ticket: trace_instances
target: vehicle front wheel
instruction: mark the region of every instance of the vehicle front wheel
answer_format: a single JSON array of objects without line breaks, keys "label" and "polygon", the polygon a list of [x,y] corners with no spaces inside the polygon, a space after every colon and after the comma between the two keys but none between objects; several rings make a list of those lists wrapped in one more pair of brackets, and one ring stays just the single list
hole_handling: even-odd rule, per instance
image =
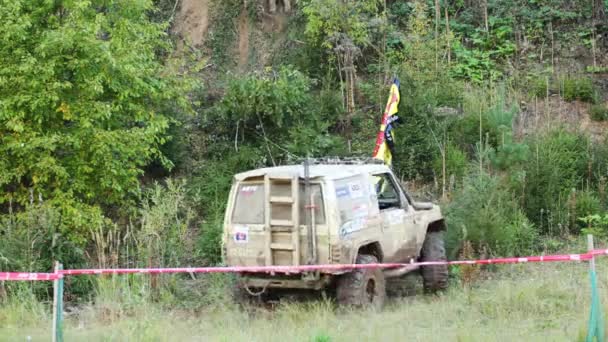
[{"label": "vehicle front wheel", "polygon": [[[363,307],[369,307],[377,309],[381,309],[384,305],[386,296],[385,281],[384,275],[381,269],[376,268],[374,269],[356,269],[339,277],[337,282],[336,295],[338,304],[346,306]],[[371,264],[378,263],[378,259],[372,255],[357,255],[356,264]]]},{"label": "vehicle front wheel", "polygon": [[[448,286],[448,265],[433,265],[431,266],[422,266],[422,273],[424,289],[426,293],[433,293],[441,290],[445,290]],[[443,231],[438,232],[431,232],[427,233],[421,252],[421,261],[447,261],[444,244]]]}]

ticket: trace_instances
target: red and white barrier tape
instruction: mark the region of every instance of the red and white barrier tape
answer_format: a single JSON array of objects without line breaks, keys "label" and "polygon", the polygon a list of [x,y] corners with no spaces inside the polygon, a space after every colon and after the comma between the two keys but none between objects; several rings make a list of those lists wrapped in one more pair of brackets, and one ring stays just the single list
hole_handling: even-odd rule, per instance
[{"label": "red and white barrier tape", "polygon": [[63,278],[63,274],[57,273],[37,273],[15,272],[0,272],[0,281],[44,281],[57,280]]},{"label": "red and white barrier tape", "polygon": [[66,275],[125,274],[158,274],[181,273],[278,273],[291,274],[315,271],[346,271],[354,269],[370,269],[379,268],[384,269],[406,267],[442,265],[473,265],[506,264],[536,262],[552,262],[585,261],[592,259],[596,255],[608,255],[608,250],[601,249],[581,254],[570,254],[501,258],[474,260],[418,262],[406,263],[347,264],[306,265],[296,266],[238,266],[216,267],[192,267],[170,268],[142,268],[120,269],[84,269],[62,270],[57,273],[22,273],[0,272],[0,280],[54,280],[59,279]]}]

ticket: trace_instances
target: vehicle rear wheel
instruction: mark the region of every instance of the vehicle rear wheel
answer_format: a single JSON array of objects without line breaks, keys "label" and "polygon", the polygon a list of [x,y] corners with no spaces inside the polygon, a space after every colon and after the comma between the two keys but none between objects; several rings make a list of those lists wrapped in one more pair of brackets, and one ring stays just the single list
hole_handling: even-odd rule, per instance
[{"label": "vehicle rear wheel", "polygon": [[[431,266],[422,266],[422,272],[424,290],[428,293],[434,293],[441,290],[445,290],[448,286],[448,269],[447,265],[433,265]],[[439,231],[440,232],[431,232],[427,233],[421,252],[421,261],[446,261],[447,259],[444,245],[443,232]]]},{"label": "vehicle rear wheel", "polygon": [[[337,302],[341,305],[359,307],[369,307],[377,309],[381,309],[384,304],[386,295],[384,274],[381,269],[356,269],[349,273],[343,275],[338,278],[336,292]],[[357,255],[356,264],[372,264],[378,262],[377,257],[370,255]]]}]

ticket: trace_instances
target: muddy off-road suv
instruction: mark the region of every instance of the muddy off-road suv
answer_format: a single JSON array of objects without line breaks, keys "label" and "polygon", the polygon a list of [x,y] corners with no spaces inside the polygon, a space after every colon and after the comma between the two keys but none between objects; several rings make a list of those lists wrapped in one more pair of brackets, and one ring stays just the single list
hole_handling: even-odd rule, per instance
[{"label": "muddy off-road suv", "polygon": [[[302,164],[259,169],[237,174],[229,196],[223,234],[223,253],[225,263],[230,266],[262,266],[319,264],[409,263],[413,260],[432,261],[445,260],[443,237],[445,226],[439,207],[430,203],[417,203],[404,191],[389,167],[373,160],[343,160],[307,160]],[[413,271],[421,271],[425,291],[443,290],[447,285],[447,265],[417,268],[410,266],[397,269],[359,269],[351,271],[310,272],[301,274],[242,273],[238,285],[251,294],[286,289],[332,290],[339,304],[382,307],[385,297],[386,278],[399,277]]]}]

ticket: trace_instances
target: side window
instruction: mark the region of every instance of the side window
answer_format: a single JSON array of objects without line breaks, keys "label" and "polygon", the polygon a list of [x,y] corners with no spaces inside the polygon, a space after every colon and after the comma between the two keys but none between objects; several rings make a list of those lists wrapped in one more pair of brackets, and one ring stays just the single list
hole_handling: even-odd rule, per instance
[{"label": "side window", "polygon": [[391,208],[400,208],[401,206],[399,193],[398,189],[394,183],[392,179],[388,173],[374,175],[374,185],[377,197],[379,209],[383,210]]}]

